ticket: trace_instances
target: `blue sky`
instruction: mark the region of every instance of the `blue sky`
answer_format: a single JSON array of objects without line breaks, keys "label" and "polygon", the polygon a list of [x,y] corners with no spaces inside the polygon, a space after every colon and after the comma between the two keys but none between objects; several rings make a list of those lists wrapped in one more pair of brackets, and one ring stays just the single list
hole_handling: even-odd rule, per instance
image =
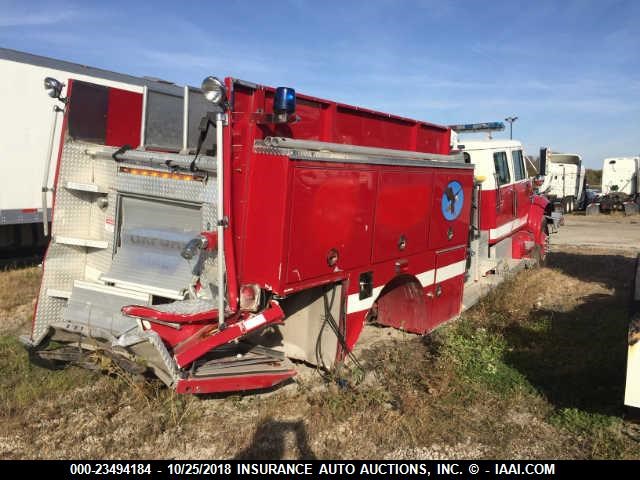
[{"label": "blue sky", "polygon": [[581,153],[590,167],[600,168],[604,156],[640,154],[640,1],[496,1],[485,2],[409,0],[329,1],[283,0],[275,1],[140,2],[0,1],[0,46],[136,75],[156,76],[182,84],[198,85],[205,75],[233,76],[263,84],[292,86],[301,92],[438,123],[458,123],[501,120],[512,114],[520,118],[514,125],[514,138],[522,140],[529,154],[536,154],[542,144],[558,151]]}]

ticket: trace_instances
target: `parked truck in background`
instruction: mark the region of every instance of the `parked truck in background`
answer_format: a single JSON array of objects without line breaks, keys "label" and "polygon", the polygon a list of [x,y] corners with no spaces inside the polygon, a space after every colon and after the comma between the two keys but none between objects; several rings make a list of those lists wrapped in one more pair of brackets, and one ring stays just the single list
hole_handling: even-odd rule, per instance
[{"label": "parked truck in background", "polygon": [[623,211],[627,214],[638,214],[640,198],[640,157],[613,157],[603,159],[601,194],[587,207],[587,214],[607,213],[613,211]]},{"label": "parked truck in background", "polygon": [[577,154],[559,153],[553,152],[548,147],[540,149],[540,166],[538,180],[538,192],[544,195],[553,203],[559,206],[561,211],[566,214],[584,207],[585,201],[585,181],[586,169],[582,162],[581,156]]},{"label": "parked truck in background", "polygon": [[[62,129],[62,112],[59,106],[54,107],[50,98],[43,94],[43,81],[48,77],[67,79],[71,77],[98,85],[119,88],[123,102],[129,94],[142,94],[145,90],[182,102],[183,89],[167,82],[131,76],[13,50],[0,48],[0,102],[8,113],[0,117],[0,155],[2,159],[2,173],[0,177],[0,258],[13,257],[29,253],[42,253],[48,241],[46,233],[52,200],[51,192],[58,154]],[[63,87],[62,96],[66,95],[67,88]]]}]

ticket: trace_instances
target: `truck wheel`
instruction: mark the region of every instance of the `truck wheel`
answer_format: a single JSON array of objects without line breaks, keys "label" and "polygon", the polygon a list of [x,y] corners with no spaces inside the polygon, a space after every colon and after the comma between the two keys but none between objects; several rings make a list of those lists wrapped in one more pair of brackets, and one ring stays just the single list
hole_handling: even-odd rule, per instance
[{"label": "truck wheel", "polygon": [[565,214],[569,213],[568,204],[567,198],[563,198],[561,202],[562,206],[562,210],[563,214]]}]

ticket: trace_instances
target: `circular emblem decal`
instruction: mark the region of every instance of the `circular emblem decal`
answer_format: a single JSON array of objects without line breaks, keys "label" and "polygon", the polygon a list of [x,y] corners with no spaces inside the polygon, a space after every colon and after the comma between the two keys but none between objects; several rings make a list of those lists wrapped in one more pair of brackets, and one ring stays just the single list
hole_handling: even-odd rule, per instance
[{"label": "circular emblem decal", "polygon": [[456,219],[461,213],[464,202],[464,193],[461,184],[456,181],[451,181],[446,187],[442,196],[441,205],[441,211],[446,220],[452,221]]}]

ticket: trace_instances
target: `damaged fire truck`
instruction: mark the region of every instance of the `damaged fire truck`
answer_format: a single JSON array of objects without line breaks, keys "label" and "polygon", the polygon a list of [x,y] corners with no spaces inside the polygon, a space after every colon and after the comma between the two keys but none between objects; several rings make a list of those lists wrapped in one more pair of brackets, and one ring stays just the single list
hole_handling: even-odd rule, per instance
[{"label": "damaged fire truck", "polygon": [[424,335],[457,315],[488,290],[486,279],[522,264],[543,258],[547,239],[545,199],[534,194],[530,183],[514,174],[515,143],[491,155],[469,157],[450,149],[450,128],[298,94],[292,88],[272,88],[230,78],[207,77],[201,90],[185,87],[183,97],[170,97],[147,86],[141,94],[69,79],[66,85],[48,78],[49,93],[64,103],[63,131],[55,183],[51,241],[44,262],[44,272],[30,336],[22,339],[34,356],[51,361],[77,361],[79,353],[103,352],[128,369],[151,372],[180,393],[203,393],[269,388],[296,375],[295,360],[330,369],[342,362],[355,345],[367,321]]}]

